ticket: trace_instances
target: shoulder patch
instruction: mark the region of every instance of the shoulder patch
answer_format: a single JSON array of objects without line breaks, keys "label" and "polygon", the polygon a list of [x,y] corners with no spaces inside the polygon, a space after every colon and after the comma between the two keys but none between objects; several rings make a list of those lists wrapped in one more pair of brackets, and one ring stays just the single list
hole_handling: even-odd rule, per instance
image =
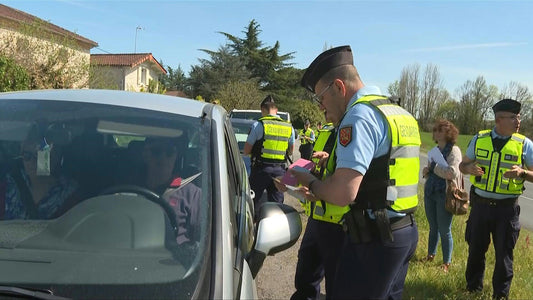
[{"label": "shoulder patch", "polygon": [[339,142],[341,145],[345,147],[351,142],[352,138],[352,126],[345,126],[339,130]]}]

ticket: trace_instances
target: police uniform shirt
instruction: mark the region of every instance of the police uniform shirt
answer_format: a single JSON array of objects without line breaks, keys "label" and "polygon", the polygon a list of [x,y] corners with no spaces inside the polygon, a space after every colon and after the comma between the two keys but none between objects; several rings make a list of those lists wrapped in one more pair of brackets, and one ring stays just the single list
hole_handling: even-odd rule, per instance
[{"label": "police uniform shirt", "polygon": [[[249,144],[253,146],[255,142],[261,140],[263,137],[264,130],[262,122],[258,121],[256,121],[252,126],[249,134],[246,141]],[[291,131],[291,135],[288,142],[290,148],[293,144],[294,146],[295,138],[295,132],[293,128]],[[268,115],[271,116],[278,117],[280,116],[274,115]]]},{"label": "police uniform shirt", "polygon": [[348,110],[345,115],[339,126],[339,131],[346,127],[351,127],[351,140],[345,147],[339,144],[337,138],[337,146],[336,150],[337,160],[336,159],[337,168],[347,168],[352,169],[364,175],[366,172],[373,158],[379,157],[387,153],[391,143],[391,138],[387,135],[388,127],[388,123],[378,110],[371,105],[358,104],[352,107],[350,106],[360,98],[367,95],[381,95],[379,87],[365,86],[356,93],[349,103],[347,108]]},{"label": "police uniform shirt", "polygon": [[[523,150],[522,156],[525,164],[528,167],[533,165],[533,143],[530,139],[526,137],[524,141]],[[475,188],[476,194],[482,197],[496,199],[503,199],[511,197],[517,197],[514,195],[509,195],[490,192]],[[472,139],[469,144],[465,154],[470,160],[476,160],[475,151],[475,147],[478,136],[477,133]],[[502,136],[496,133],[494,127],[491,132],[491,138],[499,138],[506,139],[510,136]]]},{"label": "police uniform shirt", "polygon": [[[346,126],[351,127],[351,140],[345,147],[339,144],[337,137],[336,157],[336,168],[347,168],[352,169],[364,175],[373,159],[387,154],[391,144],[391,139],[388,135],[388,124],[385,118],[378,109],[369,104],[358,104],[352,107],[350,106],[360,98],[367,95],[382,95],[379,87],[365,86],[357,92],[348,104],[348,110],[340,124],[339,131]],[[405,216],[405,214],[387,210],[389,218]],[[374,218],[372,212],[368,210],[370,218]]]},{"label": "police uniform shirt", "polygon": [[310,138],[310,142],[315,142],[315,136],[314,131],[311,130],[310,136],[309,136]]}]

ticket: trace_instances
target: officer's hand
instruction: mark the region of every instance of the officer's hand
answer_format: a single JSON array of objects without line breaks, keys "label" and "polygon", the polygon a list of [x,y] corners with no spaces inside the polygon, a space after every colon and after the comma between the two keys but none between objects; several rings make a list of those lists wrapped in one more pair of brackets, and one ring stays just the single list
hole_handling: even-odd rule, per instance
[{"label": "officer's hand", "polygon": [[327,152],[323,151],[318,151],[313,153],[312,158],[318,158],[319,160],[319,164],[318,162],[319,167],[325,167],[328,159],[329,155]]},{"label": "officer's hand", "polygon": [[503,176],[507,178],[519,178],[523,171],[524,170],[520,167],[516,165],[513,165],[511,169],[503,173]]},{"label": "officer's hand", "polygon": [[281,182],[282,177],[276,177],[278,178],[273,178],[273,181],[276,188],[281,192],[285,192],[289,189]]},{"label": "officer's hand", "polygon": [[424,167],[423,170],[423,177],[425,178],[427,177],[429,172],[429,168],[428,167]]},{"label": "officer's hand", "polygon": [[470,163],[468,169],[468,173],[475,176],[482,176],[484,173],[483,169],[474,163]]},{"label": "officer's hand", "polygon": [[307,188],[309,187],[302,186],[298,188],[297,192],[303,196],[307,201],[318,201],[319,199],[315,197],[315,195]]}]

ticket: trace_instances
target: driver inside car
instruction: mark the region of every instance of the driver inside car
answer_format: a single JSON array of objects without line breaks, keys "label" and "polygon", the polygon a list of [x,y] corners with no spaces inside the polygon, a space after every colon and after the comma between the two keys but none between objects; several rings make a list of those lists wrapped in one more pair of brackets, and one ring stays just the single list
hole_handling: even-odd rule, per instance
[{"label": "driver inside car", "polygon": [[142,155],[145,168],[143,186],[156,193],[166,200],[176,213],[177,229],[177,240],[178,245],[193,244],[199,240],[200,227],[199,220],[199,213],[201,194],[201,189],[191,182],[185,182],[177,172],[176,163],[178,155],[178,150],[179,140],[171,138],[150,138],[145,139]]}]

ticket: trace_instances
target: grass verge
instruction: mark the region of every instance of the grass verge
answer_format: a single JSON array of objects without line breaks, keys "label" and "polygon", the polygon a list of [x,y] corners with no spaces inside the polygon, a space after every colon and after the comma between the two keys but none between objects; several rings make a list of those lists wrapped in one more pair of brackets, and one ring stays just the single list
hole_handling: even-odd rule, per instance
[{"label": "grass verge", "polygon": [[[411,261],[407,275],[403,295],[403,299],[492,299],[492,277],[495,260],[493,245],[491,244],[486,255],[486,266],[483,291],[478,293],[470,293],[466,291],[465,271],[468,254],[468,246],[464,238],[466,223],[468,215],[460,216],[454,216],[452,226],[452,232],[454,243],[451,266],[448,273],[444,273],[440,267],[443,261],[440,240],[438,247],[437,254],[433,262],[423,262],[422,259],[426,257],[428,244],[429,226],[425,214],[423,196],[423,185],[419,184],[419,206],[415,214],[419,232],[419,240],[415,256]],[[510,299],[533,299],[533,247],[530,242],[532,232],[522,228],[514,253],[514,275],[510,292]]]}]

